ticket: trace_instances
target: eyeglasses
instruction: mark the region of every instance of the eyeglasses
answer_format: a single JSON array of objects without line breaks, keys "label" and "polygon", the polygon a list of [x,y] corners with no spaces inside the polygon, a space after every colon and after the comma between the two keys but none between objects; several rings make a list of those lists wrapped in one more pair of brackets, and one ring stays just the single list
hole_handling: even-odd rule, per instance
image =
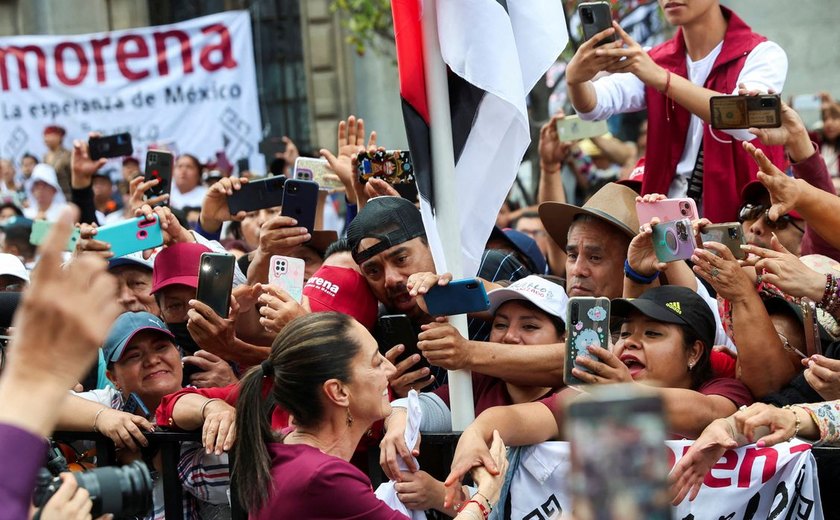
[{"label": "eyeglasses", "polygon": [[797,349],[791,345],[785,335],[777,331],[778,336],[782,340],[783,344],[783,348],[787,351],[798,355],[803,359],[808,357],[798,349]]},{"label": "eyeglasses", "polygon": [[763,216],[768,227],[773,230],[784,230],[789,224],[804,234],[804,229],[795,223],[794,218],[787,214],[780,216],[776,221],[772,221],[769,217],[769,209],[764,205],[747,203],[740,208],[738,220],[741,224],[747,221],[757,220]]}]

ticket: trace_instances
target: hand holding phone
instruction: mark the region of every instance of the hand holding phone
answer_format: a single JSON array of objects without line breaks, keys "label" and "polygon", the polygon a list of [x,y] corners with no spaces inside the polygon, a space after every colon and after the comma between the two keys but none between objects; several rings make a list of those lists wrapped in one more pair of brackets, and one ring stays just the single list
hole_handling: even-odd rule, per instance
[{"label": "hand holding phone", "polygon": [[[612,16],[609,4],[604,1],[581,3],[578,7],[578,13],[584,35],[584,41],[587,41],[599,33],[611,27],[612,27]],[[597,46],[601,46],[616,41],[617,35],[613,34],[598,42]]]},{"label": "hand holding phone", "polygon": [[775,94],[753,96],[714,96],[710,98],[711,127],[716,129],[777,128],[781,126],[781,100],[779,95]]},{"label": "hand holding phone", "polygon": [[306,228],[307,232],[311,235],[314,229],[318,199],[319,186],[316,182],[292,179],[285,182],[281,215],[293,218],[297,220],[298,226]]},{"label": "hand holding phone", "polygon": [[207,305],[220,317],[227,318],[229,314],[230,303],[235,265],[235,257],[229,254],[217,253],[203,253],[200,258],[198,286],[196,292],[196,299]]},{"label": "hand holding phone", "polygon": [[227,196],[227,203],[230,214],[235,215],[242,211],[249,212],[281,206],[283,202],[284,192],[284,187],[286,180],[285,176],[279,175],[251,181],[242,184],[239,190],[235,190],[231,195]]},{"label": "hand holding phone", "polygon": [[152,249],[163,245],[164,241],[163,233],[158,216],[154,215],[152,219],[148,220],[144,217],[138,217],[98,228],[95,239],[109,244],[114,257],[118,257],[137,252]]},{"label": "hand holding phone", "polygon": [[691,222],[689,219],[681,219],[654,225],[652,238],[654,251],[658,260],[666,263],[690,259],[694,250],[696,242]]},{"label": "hand holding phone", "polygon": [[284,290],[290,295],[300,304],[302,300],[302,293],[304,282],[305,268],[305,264],[304,260],[298,258],[275,255],[270,258],[269,284],[276,286]]},{"label": "hand holding phone", "polygon": [[[743,260],[747,257],[746,252],[740,247],[746,244],[741,223],[735,222],[731,223],[715,224],[705,225],[700,231],[699,240],[701,244],[707,242],[717,242],[723,244],[733,255],[736,260]],[[718,254],[710,250],[714,254]]]},{"label": "hand holding phone", "polygon": [[369,179],[374,177],[379,178],[392,185],[414,183],[413,166],[411,160],[410,153],[406,151],[394,150],[387,151],[377,150],[373,152],[366,151],[360,152],[357,157],[357,171],[360,183],[365,184]]},{"label": "hand holding phone", "polygon": [[131,136],[129,133],[121,133],[107,136],[91,137],[88,142],[88,152],[90,159],[95,160],[102,158],[112,158],[128,156],[132,155],[133,151]]},{"label": "hand holding phone", "polygon": [[473,278],[450,281],[447,285],[433,285],[423,297],[429,314],[433,316],[446,316],[480,312],[489,310],[490,304],[485,288],[479,279]]},{"label": "hand holding phone", "polygon": [[578,364],[576,360],[578,356],[585,356],[597,361],[601,361],[586,349],[590,346],[609,348],[610,320],[610,300],[605,297],[571,297],[567,306],[567,314],[566,318],[567,328],[566,354],[564,366],[564,382],[567,386],[589,384],[573,375],[572,369],[576,368],[585,372],[590,372],[587,368]]},{"label": "hand holding phone", "polygon": [[413,371],[431,366],[417,346],[418,336],[409,318],[403,314],[397,315],[385,315],[380,317],[377,323],[376,334],[380,352],[384,355],[392,348],[397,345],[404,345],[404,351],[396,359],[394,364],[398,364],[414,355],[419,355],[419,361],[406,371]]},{"label": "hand holding phone", "polygon": [[339,177],[331,170],[327,160],[305,157],[300,157],[295,161],[293,178],[296,179],[316,182],[319,186],[319,189],[329,191],[344,190],[345,188]]},{"label": "hand holding phone", "polygon": [[121,411],[132,414],[141,416],[148,420],[151,420],[153,416],[148,408],[136,393],[132,392],[127,399]]},{"label": "hand holding phone", "polygon": [[[172,153],[166,151],[156,150],[149,150],[146,156],[146,160],[144,176],[144,181],[158,180],[158,184],[149,188],[146,192],[146,200],[150,199],[170,193],[172,176],[172,171],[174,159]],[[168,205],[168,200],[156,204],[163,206]]]},{"label": "hand holding phone", "polygon": [[699,219],[695,201],[690,198],[668,198],[664,199],[651,201],[636,201],[636,210],[640,224],[644,224],[648,223],[655,217],[659,218],[660,222],[665,222],[687,218],[691,220]]}]

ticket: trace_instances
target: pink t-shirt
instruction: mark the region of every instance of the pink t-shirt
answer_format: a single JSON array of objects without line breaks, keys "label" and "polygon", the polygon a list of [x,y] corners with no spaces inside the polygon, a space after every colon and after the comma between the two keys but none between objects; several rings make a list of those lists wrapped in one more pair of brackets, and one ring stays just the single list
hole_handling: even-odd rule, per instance
[{"label": "pink t-shirt", "polygon": [[280,443],[268,443],[267,448],[271,457],[272,492],[266,504],[260,509],[249,514],[250,520],[271,520],[279,518],[305,518],[311,520],[345,519],[350,520],[407,520],[406,516],[392,509],[374,495],[370,481],[366,475],[347,461],[328,455],[313,447],[306,445],[288,445]]}]

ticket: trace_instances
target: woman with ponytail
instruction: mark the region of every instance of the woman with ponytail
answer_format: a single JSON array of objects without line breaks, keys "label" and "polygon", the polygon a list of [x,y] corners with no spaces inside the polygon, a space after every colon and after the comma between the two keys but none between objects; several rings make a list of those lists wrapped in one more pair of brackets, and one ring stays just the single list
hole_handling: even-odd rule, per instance
[{"label": "woman with ponytail", "polygon": [[[249,518],[258,520],[273,518],[365,519],[374,520],[407,518],[376,498],[366,475],[349,463],[358,442],[374,422],[388,416],[391,410],[387,390],[389,377],[395,370],[392,364],[379,353],[376,341],[364,327],[347,315],[331,312],[305,315],[290,322],[275,339],[269,359],[247,373],[241,382],[236,415],[237,442],[234,446],[235,461],[234,470],[240,501],[250,513]],[[481,468],[473,476],[480,490],[476,498],[464,505],[458,519],[483,518],[498,499],[506,463],[502,441],[497,439],[494,450],[501,473],[495,476]],[[287,410],[293,418],[294,429],[279,435],[270,429],[269,412],[274,403]],[[263,384],[266,378],[272,382],[270,396],[264,400]]]}]

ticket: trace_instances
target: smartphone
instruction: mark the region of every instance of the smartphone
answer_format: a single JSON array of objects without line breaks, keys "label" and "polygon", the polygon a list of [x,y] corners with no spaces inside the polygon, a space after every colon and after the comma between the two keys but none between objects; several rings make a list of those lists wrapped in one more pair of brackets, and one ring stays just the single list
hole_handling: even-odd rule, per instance
[{"label": "smartphone", "polygon": [[[32,223],[32,227],[29,241],[32,245],[39,246],[42,244],[53,224],[54,223],[44,220],[34,220]],[[64,249],[70,252],[74,251],[77,243],[80,237],[80,228],[75,227],[72,232],[67,244]]]},{"label": "smartphone", "polygon": [[428,361],[417,347],[418,338],[418,334],[415,330],[409,318],[403,314],[396,315],[383,315],[378,320],[376,330],[376,335],[380,351],[383,355],[394,346],[402,344],[406,350],[396,359],[396,364],[416,354],[420,355],[420,359],[409,371],[417,370],[426,367],[431,367]]},{"label": "smartphone", "polygon": [[235,258],[232,254],[220,253],[202,253],[200,260],[198,285],[196,291],[196,299],[207,305],[218,315],[223,318],[228,318],[235,265]]},{"label": "smartphone", "polygon": [[475,278],[454,280],[444,286],[434,285],[424,296],[424,300],[430,315],[437,316],[446,316],[486,311],[491,304],[481,281]]},{"label": "smartphone", "polygon": [[[149,181],[155,179],[159,180],[158,184],[148,189],[145,193],[146,198],[148,199],[170,193],[173,164],[173,156],[170,152],[158,150],[149,150],[146,155],[146,159],[144,177],[144,181]],[[158,204],[162,206],[168,205],[167,200]]]},{"label": "smartphone", "polygon": [[149,420],[152,418],[152,414],[142,400],[136,393],[132,392],[127,399],[123,406],[122,411],[132,414],[141,416]]},{"label": "smartphone", "polygon": [[128,254],[155,248],[161,246],[164,240],[158,217],[156,216],[151,220],[147,220],[143,217],[139,217],[104,226],[98,229],[94,239],[109,243],[114,257],[120,257]]},{"label": "smartphone", "polygon": [[653,202],[637,202],[636,205],[637,216],[641,224],[649,223],[653,217],[658,217],[660,222],[664,222],[686,218],[693,220],[699,219],[695,201],[690,198],[675,198],[673,199],[666,199]]},{"label": "smartphone", "polygon": [[272,176],[242,184],[240,189],[234,191],[227,199],[228,207],[231,215],[235,215],[241,211],[249,212],[269,208],[281,206],[283,202],[284,186],[286,180],[285,176],[280,175],[278,176]]},{"label": "smartphone", "polygon": [[236,164],[237,168],[237,172],[241,175],[245,172],[250,171],[249,159],[247,157],[238,159]]},{"label": "smartphone", "polygon": [[744,129],[753,127],[758,128],[777,128],[781,126],[781,104],[780,95],[767,95],[753,96],[714,96],[710,98],[711,127],[715,129]]},{"label": "smartphone", "polygon": [[357,170],[361,184],[365,184],[369,179],[374,177],[379,178],[392,185],[415,183],[413,166],[409,151],[392,150],[388,151],[379,150],[372,153],[366,151],[358,153],[357,160]]},{"label": "smartphone", "polygon": [[[182,387],[190,386],[193,384],[191,380],[193,375],[204,371],[197,366],[190,363],[183,363],[182,372]],[[192,355],[196,352],[186,352],[187,355]]]},{"label": "smartphone", "polygon": [[588,383],[572,375],[572,369],[576,367],[581,370],[588,371],[585,367],[577,364],[576,359],[579,355],[597,359],[594,355],[588,352],[587,346],[596,346],[609,349],[610,321],[610,300],[605,297],[571,297],[567,306],[567,329],[566,354],[564,370],[564,382],[567,386],[587,384]]},{"label": "smartphone", "polygon": [[133,151],[131,136],[129,133],[121,133],[112,135],[99,137],[91,137],[88,142],[88,149],[89,157],[93,160],[97,160],[101,158],[112,158],[128,156],[132,155]]},{"label": "smartphone", "polygon": [[823,355],[821,337],[816,312],[816,306],[815,302],[806,297],[800,298],[800,304],[802,311],[803,323],[805,331],[806,347],[806,351],[809,356],[818,355]]},{"label": "smartphone", "polygon": [[270,260],[270,266],[268,282],[272,285],[276,286],[288,292],[299,304],[302,299],[302,291],[304,284],[304,275],[305,263],[302,259],[277,255],[273,255]]},{"label": "smartphone", "polygon": [[317,182],[293,179],[290,179],[285,183],[281,215],[296,219],[299,227],[305,227],[310,234],[313,232],[315,222],[319,187]]},{"label": "smartphone", "polygon": [[740,247],[746,243],[743,233],[742,225],[737,222],[729,222],[731,223],[713,224],[705,226],[701,231],[699,238],[700,246],[705,242],[711,241],[720,243],[727,247],[732,253],[735,258],[741,260],[746,259],[746,252]]},{"label": "smartphone", "polygon": [[556,126],[559,140],[564,142],[569,141],[575,141],[604,135],[609,132],[606,120],[598,121],[588,121],[582,120],[576,115],[571,115],[557,121]]},{"label": "smartphone", "polygon": [[[612,16],[609,3],[602,1],[597,2],[587,2],[579,4],[578,8],[578,12],[584,36],[584,41],[587,41],[597,34],[611,27],[612,27]],[[601,46],[616,41],[616,35],[614,34],[600,41],[596,46]]]},{"label": "smartphone", "polygon": [[689,259],[694,251],[696,242],[694,237],[693,230],[690,219],[686,218],[662,223],[653,226],[653,236],[652,236],[654,251],[660,262],[671,262]]},{"label": "smartphone", "polygon": [[304,157],[300,157],[295,161],[293,179],[312,181],[318,183],[320,189],[330,191],[343,190],[344,186],[336,174],[330,169],[328,161],[324,159],[320,159]]},{"label": "smartphone", "polygon": [[594,385],[587,393],[571,402],[566,413],[565,434],[570,443],[570,488],[574,515],[577,520],[672,520],[668,488],[669,458],[666,443],[666,424],[662,399],[650,390],[634,384]]}]

